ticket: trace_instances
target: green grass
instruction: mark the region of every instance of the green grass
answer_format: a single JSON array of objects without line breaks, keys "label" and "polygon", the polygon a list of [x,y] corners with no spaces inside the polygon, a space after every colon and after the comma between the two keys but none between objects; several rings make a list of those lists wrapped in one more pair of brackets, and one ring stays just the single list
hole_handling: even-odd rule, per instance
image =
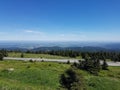
[{"label": "green grass", "polygon": [[[60,74],[62,74],[68,67],[69,69],[69,65],[56,63],[44,62],[38,62],[30,63],[32,62],[15,61],[1,61],[0,64],[0,90],[55,90],[60,86],[59,82],[59,78]],[[7,71],[9,70],[6,70],[10,68],[14,68],[14,71]]]},{"label": "green grass", "polygon": [[[51,62],[35,62],[17,61],[13,61],[7,60],[5,61],[0,61],[0,90],[56,90],[59,88],[60,84],[59,85],[60,76],[64,71],[70,67],[70,65],[66,64],[55,63]],[[82,70],[78,70],[83,76],[85,80],[85,85],[86,83],[87,90],[120,90],[120,67],[109,67],[109,69],[108,71],[102,70],[99,74],[99,76],[94,76],[85,71]],[[8,71],[9,68],[14,68],[14,71]]]},{"label": "green grass", "polygon": [[88,74],[84,73],[84,76],[86,80],[86,83],[88,90],[120,90],[120,67],[109,67],[109,70],[107,71],[102,70],[99,74],[99,76],[95,76]]},{"label": "green grass", "polygon": [[82,59],[82,56],[77,56],[76,59]]},{"label": "green grass", "polygon": [[[42,58],[55,59],[69,59],[71,57],[66,57],[54,55],[44,54],[34,54],[24,53],[24,58]],[[7,56],[12,57],[21,57],[21,53],[18,53],[12,52],[7,54],[9,55]]]}]

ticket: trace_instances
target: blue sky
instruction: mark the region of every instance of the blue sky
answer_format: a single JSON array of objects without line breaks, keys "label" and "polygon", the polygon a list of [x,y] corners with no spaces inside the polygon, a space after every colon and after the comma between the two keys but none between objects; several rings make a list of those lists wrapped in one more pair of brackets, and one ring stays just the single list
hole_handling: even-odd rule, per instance
[{"label": "blue sky", "polygon": [[120,41],[120,0],[0,0],[0,40],[25,40],[38,41],[36,40],[45,41]]}]

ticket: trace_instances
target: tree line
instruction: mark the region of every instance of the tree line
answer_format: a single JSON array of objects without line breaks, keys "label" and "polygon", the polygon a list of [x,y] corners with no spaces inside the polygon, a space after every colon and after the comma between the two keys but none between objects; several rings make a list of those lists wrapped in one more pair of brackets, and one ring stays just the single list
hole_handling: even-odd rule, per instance
[{"label": "tree line", "polygon": [[112,61],[116,61],[114,62],[119,61],[120,61],[120,52],[116,52],[108,51],[105,52],[105,51],[89,52],[74,51],[72,50],[58,50],[44,51],[32,51],[28,50],[27,52],[26,50],[26,53],[30,53],[41,54],[46,54],[55,55],[68,57],[75,58],[79,56],[81,56],[84,60],[85,57],[89,57],[88,58],[92,56],[92,57],[102,59],[100,60],[108,59]]},{"label": "tree line", "polygon": [[[94,56],[94,58],[98,58],[102,60],[107,59],[111,60],[112,61],[116,61],[114,62],[119,61],[120,61],[120,52],[108,51],[103,51],[89,52],[78,51],[70,50],[49,50],[51,51],[47,50],[49,51],[40,50],[38,51],[28,50],[23,52],[27,53],[42,54],[44,54],[55,55],[68,57],[75,58],[79,56],[81,56],[84,60],[85,57],[89,57]],[[19,52],[24,53],[21,51],[8,51],[11,52]]]},{"label": "tree line", "polygon": [[1,49],[0,52],[0,61],[3,60],[3,57],[7,57],[8,55],[8,54],[7,50],[3,49]]}]

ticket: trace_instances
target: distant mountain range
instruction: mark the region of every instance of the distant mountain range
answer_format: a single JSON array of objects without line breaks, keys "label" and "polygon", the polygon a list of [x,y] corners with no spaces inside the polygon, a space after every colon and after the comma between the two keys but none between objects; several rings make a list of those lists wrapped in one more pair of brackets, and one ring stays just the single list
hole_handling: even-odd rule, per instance
[{"label": "distant mountain range", "polygon": [[9,50],[18,50],[25,51],[29,50],[36,51],[40,50],[43,51],[58,50],[67,50],[82,51],[120,51],[120,43],[115,43],[109,42],[111,43],[99,42],[37,42],[39,41],[34,42],[22,41],[23,42],[17,41],[0,41],[0,49],[4,49],[2,48]]},{"label": "distant mountain range", "polygon": [[32,49],[32,51],[45,51],[58,50],[67,50],[80,51],[84,52],[85,51],[95,51],[93,52],[98,51],[107,51],[105,50],[109,51],[107,49],[99,47],[90,47],[92,46],[88,47],[87,46],[85,47],[61,47],[56,46],[52,47],[41,47]]}]

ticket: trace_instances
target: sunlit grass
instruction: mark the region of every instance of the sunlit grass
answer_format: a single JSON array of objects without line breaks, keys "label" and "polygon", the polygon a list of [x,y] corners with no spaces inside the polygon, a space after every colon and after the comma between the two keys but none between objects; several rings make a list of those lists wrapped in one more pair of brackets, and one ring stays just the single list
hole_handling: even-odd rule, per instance
[{"label": "sunlit grass", "polygon": [[120,67],[109,67],[109,68],[108,72],[107,70],[102,70],[99,74],[99,76],[87,75],[85,75],[86,80],[86,84],[88,88],[88,90],[120,90]]},{"label": "sunlit grass", "polygon": [[[41,58],[54,59],[69,59],[71,57],[66,57],[54,55],[44,54],[36,54],[24,53],[24,58]],[[7,56],[12,57],[21,57],[21,53],[18,53],[12,52],[7,54],[9,55]]]},{"label": "sunlit grass", "polygon": [[[69,65],[56,63],[44,62],[36,62],[30,63],[32,62],[15,61],[1,61],[0,64],[0,90],[4,89],[2,88],[6,88],[6,90],[56,90],[60,86],[59,82],[59,78],[60,74],[62,74],[68,67],[69,69]],[[14,71],[8,71],[6,70],[10,68],[14,68]]]},{"label": "sunlit grass", "polygon": [[[19,61],[14,61],[7,60],[5,61],[0,61],[0,90],[56,90],[58,89],[60,85],[59,80],[60,80],[60,76],[64,71],[70,67],[70,65],[68,64],[57,63],[49,62],[37,62]],[[85,80],[85,85],[86,83],[87,90],[119,90],[120,88],[120,67],[109,67],[109,70],[101,70],[99,74],[99,76],[95,76],[90,74],[87,72],[82,70],[78,70],[83,76]],[[9,68],[13,68],[15,70],[11,71],[8,71]]]}]

